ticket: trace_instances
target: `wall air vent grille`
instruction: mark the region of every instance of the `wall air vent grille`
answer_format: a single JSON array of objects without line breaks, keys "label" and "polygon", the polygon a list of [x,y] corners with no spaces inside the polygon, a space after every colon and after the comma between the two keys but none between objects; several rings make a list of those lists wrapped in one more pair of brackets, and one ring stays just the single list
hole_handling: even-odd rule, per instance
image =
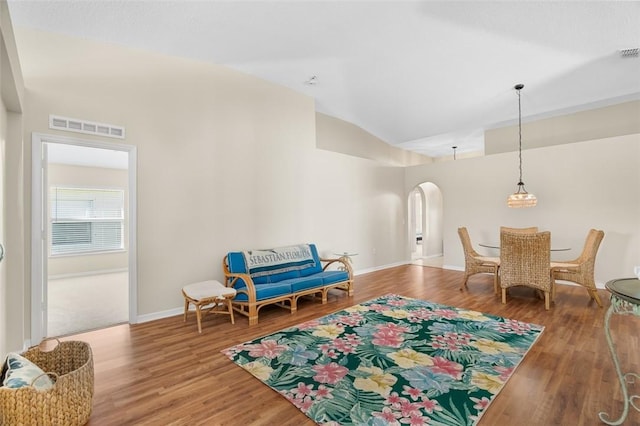
[{"label": "wall air vent grille", "polygon": [[125,127],[108,124],[92,122],[84,120],[77,119],[51,115],[49,117],[49,128],[52,129],[76,132],[81,133],[90,134],[121,139],[125,138]]},{"label": "wall air vent grille", "polygon": [[638,57],[640,52],[640,48],[629,48],[625,49],[621,49],[619,50],[620,54],[620,56],[624,58],[629,57]]}]

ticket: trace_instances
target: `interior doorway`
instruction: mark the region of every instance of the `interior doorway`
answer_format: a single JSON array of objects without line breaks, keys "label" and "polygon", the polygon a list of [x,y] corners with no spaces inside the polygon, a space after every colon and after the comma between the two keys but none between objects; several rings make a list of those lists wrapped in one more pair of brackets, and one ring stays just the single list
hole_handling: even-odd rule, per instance
[{"label": "interior doorway", "polygon": [[410,193],[408,199],[409,224],[408,237],[410,244],[412,263],[428,266],[442,267],[443,253],[443,217],[442,194],[438,186],[430,182],[425,182],[416,186]]},{"label": "interior doorway", "polygon": [[32,339],[38,341],[45,337],[55,337],[132,321],[136,318],[135,240],[135,147],[120,144],[96,142],[34,134],[32,144],[34,161],[33,174],[33,217],[32,260]]}]

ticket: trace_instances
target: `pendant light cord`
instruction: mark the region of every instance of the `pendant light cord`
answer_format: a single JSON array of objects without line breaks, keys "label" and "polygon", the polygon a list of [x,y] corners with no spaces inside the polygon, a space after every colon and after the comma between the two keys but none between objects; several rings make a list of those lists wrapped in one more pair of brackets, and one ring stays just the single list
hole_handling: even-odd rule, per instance
[{"label": "pendant light cord", "polygon": [[519,118],[518,124],[519,128],[519,180],[518,185],[523,185],[522,176],[522,136],[521,113],[521,96],[520,92],[521,88],[517,90],[518,98],[519,114],[518,118]]}]

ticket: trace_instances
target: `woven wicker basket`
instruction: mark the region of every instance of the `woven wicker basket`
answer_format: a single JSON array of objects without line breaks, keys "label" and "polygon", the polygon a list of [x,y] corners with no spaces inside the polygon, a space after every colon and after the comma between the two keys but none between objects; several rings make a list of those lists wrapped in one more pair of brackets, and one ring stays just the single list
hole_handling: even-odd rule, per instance
[{"label": "woven wicker basket", "polygon": [[88,420],[91,414],[94,389],[94,373],[92,352],[88,343],[80,341],[59,341],[57,346],[52,351],[43,351],[38,346],[30,348],[22,355],[37,365],[51,376],[55,383],[51,389],[40,391],[30,386],[14,389],[0,387],[0,425],[18,426],[23,425],[62,425],[66,426],[77,425],[84,425]]}]

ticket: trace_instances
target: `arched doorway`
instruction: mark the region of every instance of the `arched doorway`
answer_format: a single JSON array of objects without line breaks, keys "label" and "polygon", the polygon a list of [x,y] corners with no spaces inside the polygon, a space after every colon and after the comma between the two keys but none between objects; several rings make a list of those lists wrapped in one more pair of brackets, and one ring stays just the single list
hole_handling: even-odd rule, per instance
[{"label": "arched doorway", "polygon": [[416,186],[410,193],[408,199],[409,226],[408,233],[412,263],[420,264],[426,266],[433,266],[442,267],[443,245],[443,218],[442,193],[438,186],[430,182],[425,182]]}]

